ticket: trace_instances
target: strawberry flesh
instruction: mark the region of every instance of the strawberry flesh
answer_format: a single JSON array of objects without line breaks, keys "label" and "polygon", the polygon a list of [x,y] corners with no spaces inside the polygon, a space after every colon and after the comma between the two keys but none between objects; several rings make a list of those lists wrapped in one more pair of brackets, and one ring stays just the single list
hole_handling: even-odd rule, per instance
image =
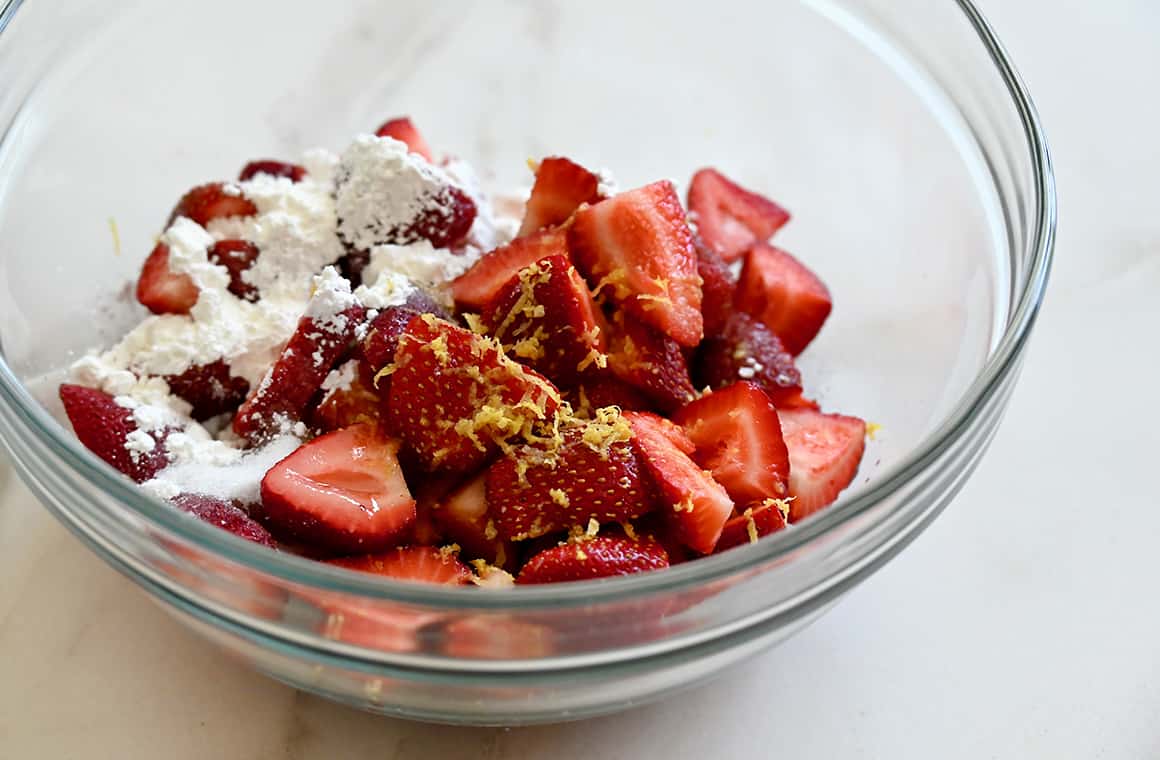
[{"label": "strawberry flesh", "polygon": [[511,542],[499,536],[486,497],[486,473],[480,473],[467,481],[440,500],[433,511],[433,518],[450,540],[461,546],[464,555],[471,558],[482,559],[497,567],[512,567],[517,557],[517,550]]},{"label": "strawberry flesh", "polygon": [[582,383],[570,399],[574,407],[589,414],[595,410],[611,406],[615,406],[627,411],[639,410],[648,411],[652,410],[652,401],[635,387],[615,377],[609,369]]},{"label": "strawberry flesh", "polygon": [[791,498],[789,522],[796,522],[830,505],[856,476],[865,446],[866,423],[858,418],[834,414],[824,414],[807,408],[780,411],[781,423],[790,463],[789,491]]},{"label": "strawberry flesh", "polygon": [[767,241],[790,220],[790,214],[782,207],[765,197],[741,187],[713,169],[702,169],[695,174],[691,181],[688,194],[689,208],[696,220],[699,232],[707,244],[728,262],[741,256],[754,243]]},{"label": "strawberry flesh", "polygon": [[704,332],[706,337],[717,335],[724,327],[734,309],[735,278],[729,266],[719,254],[707,245],[698,235],[694,240],[698,261],[698,272],[702,280],[702,312],[704,323]]},{"label": "strawberry flesh", "polygon": [[410,152],[419,156],[429,162],[433,162],[433,155],[426,140],[408,117],[402,117],[389,120],[380,126],[376,133],[377,137],[388,137],[402,142],[407,145]]},{"label": "strawberry flesh", "polygon": [[537,584],[588,580],[607,577],[628,575],[667,568],[669,564],[668,555],[659,543],[643,539],[636,541],[627,538],[598,536],[590,540],[562,545],[547,549],[530,558],[524,565],[517,577],[517,584]]},{"label": "strawberry flesh", "polygon": [[259,255],[259,250],[254,244],[243,240],[232,239],[215,242],[209,249],[207,255],[210,262],[223,266],[227,269],[230,279],[228,290],[240,299],[255,303],[259,297],[258,289],[244,279],[243,274],[251,268]]},{"label": "strawberry flesh", "polygon": [[696,381],[699,387],[707,387],[718,390],[742,381],[750,381],[763,389],[778,408],[801,406],[802,380],[793,357],[784,347],[780,339],[768,328],[756,319],[739,311],[729,316],[724,327],[717,335],[706,339],[698,351],[694,361]]},{"label": "strawberry flesh", "polygon": [[399,580],[447,585],[461,585],[472,582],[473,572],[455,557],[454,553],[430,546],[408,546],[395,548],[382,553],[330,560],[329,564],[358,572],[368,573]]},{"label": "strawberry flesh", "polygon": [[479,259],[470,269],[451,284],[452,295],[460,310],[480,311],[524,268],[550,256],[569,256],[565,235],[558,231],[546,231],[525,237],[518,238],[507,245],[492,250]]},{"label": "strawberry flesh", "polygon": [[372,373],[364,362],[351,360],[336,372],[343,370],[350,376],[348,385],[332,388],[324,393],[321,399],[310,414],[310,422],[313,427],[324,432],[328,432],[358,424],[379,424],[384,416],[382,401],[374,386]]},{"label": "strawberry flesh", "polygon": [[252,216],[258,213],[256,205],[235,188],[229,190],[224,183],[208,183],[194,188],[181,198],[169,217],[168,225],[179,217],[185,217],[204,227],[211,221],[219,218]]},{"label": "strawberry flesh", "polygon": [[789,353],[795,356],[802,352],[820,331],[832,308],[831,296],[825,284],[811,271],[789,253],[760,242],[747,251],[735,298],[736,307],[754,316],[778,336]]},{"label": "strawberry flesh", "polygon": [[614,376],[645,394],[657,410],[670,412],[691,401],[695,395],[685,355],[676,341],[634,319],[623,319],[618,313],[610,333],[607,364]]},{"label": "strawberry flesh", "polygon": [[306,175],[306,171],[304,167],[294,164],[273,160],[258,160],[247,163],[240,173],[238,179],[243,182],[248,181],[260,174],[278,178],[286,178],[296,183],[301,181]]},{"label": "strawberry flesh", "polygon": [[739,514],[727,521],[715,548],[714,552],[718,553],[722,551],[755,542],[762,537],[779,531],[787,527],[787,513],[784,501],[770,499],[752,504]]},{"label": "strawberry flesh", "polygon": [[144,263],[136,287],[136,299],[154,314],[187,314],[197,302],[199,295],[199,289],[188,274],[171,272],[169,265],[169,247],[164,243],[158,242]]},{"label": "strawberry flesh", "polygon": [[216,526],[240,538],[272,548],[276,548],[276,543],[272,535],[235,503],[203,494],[187,494],[180,495],[170,500],[181,511],[191,514],[203,521]]},{"label": "strawberry flesh", "polygon": [[602,199],[599,190],[599,176],[564,157],[549,157],[542,160],[536,170],[536,179],[527,202],[525,216],[519,232],[520,237],[565,223],[583,204],[595,204]]},{"label": "strawberry flesh", "polygon": [[233,376],[229,366],[224,360],[217,360],[208,364],[192,366],[178,375],[169,375],[164,377],[169,386],[171,393],[192,405],[191,417],[200,422],[228,412],[234,412],[245,399],[249,389],[249,384],[245,379]]},{"label": "strawberry flesh", "polygon": [[59,396],[77,437],[83,445],[111,466],[139,483],[150,480],[169,463],[164,446],[165,432],[151,434],[155,444],[148,452],[131,451],[126,445],[139,428],[130,410],[117,403],[114,397],[99,390],[71,384],[62,384],[59,389]]}]

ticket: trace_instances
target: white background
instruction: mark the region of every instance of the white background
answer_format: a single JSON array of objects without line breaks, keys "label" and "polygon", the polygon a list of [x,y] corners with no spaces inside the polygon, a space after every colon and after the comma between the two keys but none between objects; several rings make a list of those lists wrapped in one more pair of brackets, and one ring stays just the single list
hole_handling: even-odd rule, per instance
[{"label": "white background", "polygon": [[1061,198],[1061,232],[1052,286],[1020,387],[992,450],[958,500],[914,545],[810,630],[699,690],[622,715],[573,725],[505,731],[430,727],[360,714],[287,689],[237,667],[188,634],[56,525],[12,477],[0,476],[0,758],[526,758],[699,758],[703,757],[868,758],[1160,758],[1160,503],[1153,480],[1160,448],[1156,402],[1160,354],[1160,196],[1155,185],[1160,171],[1160,7],[1155,1],[989,0],[982,4],[1032,88],[1054,147]]}]

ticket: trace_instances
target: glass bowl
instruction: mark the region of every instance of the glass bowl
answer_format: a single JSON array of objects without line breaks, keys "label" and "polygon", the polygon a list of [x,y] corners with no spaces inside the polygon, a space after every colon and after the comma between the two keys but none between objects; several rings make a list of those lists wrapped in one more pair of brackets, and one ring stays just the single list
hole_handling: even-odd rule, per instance
[{"label": "glass bowl", "polygon": [[[982,455],[1007,405],[1046,285],[1056,221],[1050,158],[1031,100],[992,31],[967,0],[725,0],[695,14],[658,0],[624,3],[381,2],[288,3],[271,0],[210,0],[189,4],[77,0],[67,5],[7,0],[0,14],[0,343],[0,435],[17,469],[44,504],[87,545],[195,630],[247,664],[300,688],[378,712],[444,722],[514,724],[561,720],[614,711],[692,684],[800,630],[914,539],[953,498]],[[150,499],[82,448],[60,422],[53,397],[60,369],[88,349],[109,344],[141,314],[126,292],[172,201],[195,183],[232,176],[251,157],[294,157],[314,144],[340,149],[351,136],[398,114],[411,114],[432,143],[473,161],[494,189],[529,183],[524,160],[555,152],[614,170],[624,188],[713,165],[790,206],[796,217],[778,241],[805,259],[831,285],[836,309],[821,337],[801,359],[808,390],[826,406],[881,423],[854,487],[837,505],[757,544],[645,576],[498,592],[422,586],[362,576],[248,544]]]}]

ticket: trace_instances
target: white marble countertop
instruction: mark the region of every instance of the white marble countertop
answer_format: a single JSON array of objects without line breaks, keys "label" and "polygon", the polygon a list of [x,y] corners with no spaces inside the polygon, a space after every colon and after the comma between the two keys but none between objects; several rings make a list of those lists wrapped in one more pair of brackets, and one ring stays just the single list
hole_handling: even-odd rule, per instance
[{"label": "white marble countertop", "polygon": [[1049,297],[1022,381],[992,450],[955,504],[912,547],[809,630],[709,685],[661,704],[586,723],[509,731],[432,727],[362,714],[298,693],[236,666],[184,630],[59,527],[12,476],[0,478],[0,758],[464,758],[786,757],[791,758],[1160,758],[1160,607],[1156,600],[1160,517],[1151,477],[1160,443],[1156,403],[1160,222],[1153,179],[1160,174],[1160,108],[1153,95],[1160,64],[1160,6],[1148,0],[1100,3],[991,0],[983,4],[1031,86],[1054,145],[1062,202],[1058,260]]}]

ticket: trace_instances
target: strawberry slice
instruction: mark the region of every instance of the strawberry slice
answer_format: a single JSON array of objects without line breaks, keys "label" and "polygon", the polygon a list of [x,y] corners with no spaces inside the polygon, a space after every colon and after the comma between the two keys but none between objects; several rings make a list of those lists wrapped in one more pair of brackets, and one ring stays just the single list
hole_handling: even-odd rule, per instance
[{"label": "strawberry slice", "polygon": [[274,534],[296,540],[321,550],[339,553],[374,552],[393,547],[416,519],[416,509],[397,459],[400,442],[386,437],[371,425],[356,425],[321,436],[300,447],[268,471],[261,483],[260,519]]},{"label": "strawberry slice", "polygon": [[632,427],[639,451],[659,491],[662,502],[671,508],[662,510],[679,538],[686,546],[702,554],[710,553],[718,541],[724,525],[733,511],[733,503],[725,489],[703,470],[679,447],[674,444],[668,421],[650,413],[625,413]]},{"label": "strawberry slice", "polygon": [[780,412],[783,433],[789,456],[790,468],[789,491],[792,497],[789,522],[796,522],[833,503],[855,477],[864,452],[866,428],[865,422],[858,418],[833,414],[825,414],[807,409],[787,410]]},{"label": "strawberry slice", "polygon": [[197,302],[199,295],[199,289],[188,274],[172,272],[169,267],[169,250],[168,245],[158,242],[144,263],[136,287],[136,299],[154,314],[187,314]]},{"label": "strawberry slice", "polygon": [[[403,304],[385,308],[372,320],[360,346],[362,356],[372,373],[372,377],[394,361],[400,339],[412,317],[421,314],[431,314],[449,321],[453,318],[442,306],[438,304],[426,293],[420,290],[414,290]],[[374,385],[385,398],[389,388],[389,375],[380,375]]]},{"label": "strawberry slice", "polygon": [[733,301],[736,284],[734,276],[729,266],[719,254],[703,242],[697,235],[694,240],[698,260],[698,272],[702,279],[702,312],[704,323],[704,332],[707,337],[716,335],[723,329],[734,308]]},{"label": "strawberry slice", "polygon": [[569,397],[569,401],[581,416],[591,417],[596,410],[614,405],[622,410],[641,410],[648,411],[652,409],[652,401],[633,386],[620,380],[612,374],[610,370],[597,373],[594,377],[585,380]]},{"label": "strawberry slice", "polygon": [[499,341],[508,354],[537,370],[561,387],[574,387],[583,377],[606,365],[604,332],[600,326],[603,320],[584,281],[565,256],[554,255],[540,260],[521,270],[497,295],[483,311],[483,319],[490,335]]},{"label": "strawberry slice", "polygon": [[525,216],[519,232],[520,237],[565,223],[583,204],[594,204],[602,200],[599,190],[599,176],[564,157],[548,157],[541,161],[536,170],[536,179],[526,206]]},{"label": "strawberry slice", "polygon": [[643,514],[651,509],[654,501],[638,455],[631,443],[632,431],[618,412],[608,409],[592,422],[577,422],[563,433],[561,442],[555,449],[537,445],[525,446],[493,465],[487,472],[487,501],[500,535],[513,540],[533,538],[595,520],[600,523],[624,521]]},{"label": "strawberry slice", "polygon": [[187,494],[180,495],[170,500],[177,508],[243,539],[271,548],[276,548],[276,543],[272,535],[235,503],[202,494]]},{"label": "strawberry slice", "polygon": [[398,580],[446,585],[463,585],[471,582],[474,575],[470,569],[458,559],[453,552],[430,546],[410,546],[395,548],[383,553],[329,560],[329,564],[355,571],[373,574]]},{"label": "strawberry slice", "polygon": [[609,340],[607,366],[617,378],[644,393],[651,401],[653,407],[665,412],[670,412],[691,401],[695,396],[686,359],[681,347],[672,339],[632,318],[625,319],[623,314],[617,313],[614,318]]},{"label": "strawberry slice", "polygon": [[324,433],[358,424],[378,424],[384,415],[381,397],[373,383],[373,374],[364,362],[351,360],[329,374],[322,384],[324,395],[310,415],[311,425]]},{"label": "strawberry slice", "polygon": [[258,160],[247,163],[239,175],[239,181],[248,181],[261,174],[276,177],[286,178],[296,183],[301,181],[306,175],[306,171],[304,167],[294,164],[273,160]]},{"label": "strawberry slice", "polygon": [[[169,463],[163,444],[165,432],[149,434],[140,431],[131,411],[117,403],[113,397],[99,390],[71,384],[62,384],[59,389],[59,396],[77,437],[83,445],[114,468],[140,483],[151,479]],[[143,445],[131,448],[136,440]],[[142,450],[152,442],[151,449]]]},{"label": "strawberry slice", "polygon": [[495,249],[482,256],[471,269],[451,283],[451,291],[459,310],[481,310],[502,290],[504,286],[524,268],[552,255],[568,256],[568,250],[564,233],[557,231],[547,231],[515,239],[509,244]]},{"label": "strawberry slice", "polygon": [[216,242],[208,249],[207,257],[211,262],[225,267],[228,271],[230,279],[228,290],[242,300],[256,302],[259,297],[258,289],[244,279],[243,274],[252,267],[259,254],[259,249],[253,244],[244,240],[230,239]]},{"label": "strawberry slice", "polygon": [[816,275],[790,254],[775,247],[760,243],[748,250],[734,300],[738,308],[756,317],[779,337],[788,352],[795,356],[805,349],[821,329],[832,308],[831,296],[826,286]]},{"label": "strawberry slice", "polygon": [[388,401],[388,419],[392,430],[399,431],[427,470],[466,473],[480,468],[503,442],[530,434],[536,424],[550,420],[560,402],[559,392],[542,376],[509,359],[494,342],[428,314],[412,317],[400,341],[392,371]]},{"label": "strawberry slice", "polygon": [[516,578],[519,584],[537,584],[589,580],[598,578],[627,575],[667,568],[669,563],[667,554],[659,543],[646,540],[635,541],[627,538],[613,537],[595,537],[590,540],[557,546],[538,553],[526,562]]},{"label": "strawberry slice", "polygon": [[432,152],[426,140],[408,117],[402,117],[389,120],[380,126],[376,133],[377,137],[388,137],[402,142],[406,144],[411,153],[418,155],[429,162],[433,162]]},{"label": "strawberry slice", "polygon": [[682,426],[696,447],[694,459],[712,474],[713,479],[722,485],[736,504],[744,504],[769,498],[784,498],[788,495],[789,459],[776,409],[770,399],[759,386],[746,382],[740,382],[704,396],[679,410],[673,417],[673,421]]},{"label": "strawberry slice", "polygon": [[801,405],[802,381],[792,355],[786,351],[780,339],[763,324],[745,313],[739,312],[729,316],[725,325],[718,335],[706,339],[697,353],[694,364],[697,387],[707,387],[718,390],[742,381],[749,381],[761,387],[779,408]]},{"label": "strawberry slice", "polygon": [[223,360],[218,360],[209,364],[192,366],[178,375],[169,375],[164,377],[168,384],[172,394],[190,403],[193,408],[190,416],[200,422],[228,412],[234,412],[245,399],[249,389],[249,384],[245,379],[233,376],[229,365]]},{"label": "strawberry slice", "polygon": [[219,218],[252,216],[258,213],[256,205],[248,199],[235,187],[219,183],[208,183],[194,188],[182,197],[170,215],[167,226],[179,217],[185,217],[204,227],[212,220]]},{"label": "strawberry slice", "polygon": [[576,265],[598,291],[607,286],[613,299],[638,319],[687,347],[697,346],[703,336],[701,284],[691,234],[682,206],[671,182],[661,181],[617,196],[578,211],[568,234],[568,242]]},{"label": "strawberry slice", "polygon": [[727,521],[713,553],[719,553],[731,548],[756,542],[761,537],[780,531],[787,526],[789,508],[785,500],[770,499],[752,504],[738,515]]},{"label": "strawberry slice", "polygon": [[511,542],[501,538],[489,511],[486,495],[486,473],[480,473],[466,482],[439,501],[432,513],[435,521],[444,531],[449,539],[462,547],[464,555],[471,558],[482,559],[495,566],[512,568],[517,557],[517,550]]},{"label": "strawberry slice", "polygon": [[707,244],[729,262],[741,256],[745,250],[755,243],[768,241],[790,218],[790,214],[782,207],[761,195],[742,188],[714,169],[702,169],[693,176],[688,193],[689,209],[695,216],[699,232]]}]

